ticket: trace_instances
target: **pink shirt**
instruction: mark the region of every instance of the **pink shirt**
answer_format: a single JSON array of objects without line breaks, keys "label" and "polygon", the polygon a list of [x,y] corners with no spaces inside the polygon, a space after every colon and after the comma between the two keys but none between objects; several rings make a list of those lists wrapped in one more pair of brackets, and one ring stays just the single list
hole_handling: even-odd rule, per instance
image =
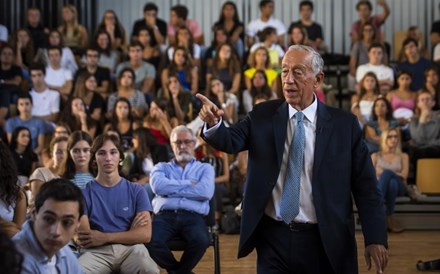
[{"label": "pink shirt", "polygon": [[[376,34],[376,38],[374,38],[378,41],[383,41],[381,31],[381,27],[384,22],[385,21],[381,21],[380,16],[376,15],[377,16],[372,16],[369,21],[370,21],[375,28]],[[359,38],[361,34],[362,24],[360,21],[361,20],[358,20],[352,24],[350,34],[352,37],[354,33],[358,38]]]},{"label": "pink shirt", "polygon": [[[199,25],[196,21],[191,19],[187,19],[185,24],[186,26],[190,31],[193,37],[198,37],[202,36],[202,31]],[[176,32],[176,27],[171,25],[172,24],[168,24],[167,32],[168,36],[175,36]]]}]

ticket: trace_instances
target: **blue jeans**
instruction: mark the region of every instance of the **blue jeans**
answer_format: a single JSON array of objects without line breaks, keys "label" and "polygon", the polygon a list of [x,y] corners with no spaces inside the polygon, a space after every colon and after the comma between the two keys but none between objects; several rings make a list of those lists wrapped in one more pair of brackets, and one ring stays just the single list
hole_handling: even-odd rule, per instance
[{"label": "blue jeans", "polygon": [[385,201],[386,210],[387,216],[394,214],[395,202],[397,197],[405,195],[407,192],[405,185],[401,177],[397,175],[392,171],[388,170],[384,170],[380,177],[379,176],[378,186],[382,194]]},{"label": "blue jeans", "polygon": [[[203,256],[210,242],[207,226],[204,217],[199,214],[186,211],[168,212],[160,212],[153,217],[152,230],[152,237],[151,242],[146,245],[151,257],[161,267],[172,273],[191,273],[191,271],[197,264]],[[168,247],[166,243],[177,235],[186,241],[185,249],[181,258],[180,262],[177,261]]]}]

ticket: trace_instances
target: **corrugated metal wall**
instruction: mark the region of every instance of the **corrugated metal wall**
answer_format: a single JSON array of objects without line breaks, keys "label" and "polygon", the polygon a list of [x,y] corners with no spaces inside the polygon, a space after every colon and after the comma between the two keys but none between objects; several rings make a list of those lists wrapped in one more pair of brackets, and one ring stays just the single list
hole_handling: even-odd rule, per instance
[{"label": "corrugated metal wall", "polygon": [[[349,32],[351,23],[358,19],[355,7],[357,0],[314,0],[315,7],[314,14],[314,20],[320,23],[323,27],[326,42],[335,53],[348,53],[350,45]],[[392,44],[394,31],[406,30],[409,26],[416,25],[426,34],[426,42],[429,46],[429,34],[432,21],[440,19],[439,6],[440,0],[386,0],[391,9],[391,14],[386,23],[384,28],[386,40]],[[209,44],[212,37],[211,27],[218,18],[221,6],[226,0],[153,0],[159,8],[159,17],[168,21],[171,6],[178,4],[185,4],[190,10],[189,17],[196,20],[201,24],[205,37],[205,44]],[[98,17],[100,18],[106,9],[115,9],[128,33],[131,33],[132,23],[143,16],[143,6],[149,0],[98,0]],[[300,0],[275,0],[275,17],[283,21],[287,28],[292,21],[298,20],[299,16],[298,8]],[[241,20],[246,23],[259,16],[258,0],[236,0]],[[371,0],[374,9],[373,13],[380,11],[375,1]]]}]

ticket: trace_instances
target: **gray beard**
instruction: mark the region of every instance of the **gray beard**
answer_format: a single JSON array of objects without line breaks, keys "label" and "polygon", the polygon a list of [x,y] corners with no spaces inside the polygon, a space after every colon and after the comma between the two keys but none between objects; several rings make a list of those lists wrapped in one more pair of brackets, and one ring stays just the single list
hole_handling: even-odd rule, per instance
[{"label": "gray beard", "polygon": [[175,155],[175,157],[177,161],[178,162],[182,162],[187,163],[194,159],[195,159],[194,155],[192,155],[188,153],[184,152],[179,155]]}]

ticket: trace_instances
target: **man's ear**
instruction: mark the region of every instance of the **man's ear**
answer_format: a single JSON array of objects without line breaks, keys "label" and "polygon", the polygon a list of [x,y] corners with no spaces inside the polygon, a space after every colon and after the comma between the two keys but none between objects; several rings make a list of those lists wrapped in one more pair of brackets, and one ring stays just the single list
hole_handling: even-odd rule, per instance
[{"label": "man's ear", "polygon": [[319,72],[315,77],[315,79],[316,83],[315,81],[316,88],[323,82],[324,78],[324,74],[323,72]]}]

